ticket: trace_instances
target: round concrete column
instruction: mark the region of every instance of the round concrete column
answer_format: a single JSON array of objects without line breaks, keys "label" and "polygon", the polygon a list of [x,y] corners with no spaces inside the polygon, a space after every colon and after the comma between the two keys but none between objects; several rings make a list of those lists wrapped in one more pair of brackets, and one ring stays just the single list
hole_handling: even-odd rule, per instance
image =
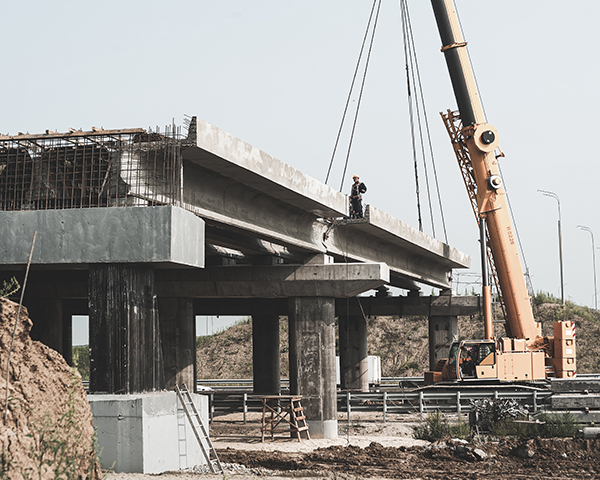
[{"label": "round concrete column", "polygon": [[367,324],[366,319],[362,316],[347,316],[343,315],[339,317],[340,363],[341,389],[345,390],[350,390],[369,391],[368,377]]},{"label": "round concrete column", "polygon": [[280,395],[280,349],[279,326],[279,316],[272,314],[252,315],[253,360],[253,367],[254,393],[261,395]]},{"label": "round concrete column", "polygon": [[302,403],[307,420],[311,437],[318,438],[337,438],[337,417],[335,361],[335,306],[333,298],[313,297],[295,297],[289,299],[289,314],[290,370],[290,394],[302,395]]},{"label": "round concrete column", "polygon": [[439,358],[448,358],[450,346],[453,342],[458,340],[458,320],[456,316],[429,316],[429,356],[430,370],[434,371]]}]

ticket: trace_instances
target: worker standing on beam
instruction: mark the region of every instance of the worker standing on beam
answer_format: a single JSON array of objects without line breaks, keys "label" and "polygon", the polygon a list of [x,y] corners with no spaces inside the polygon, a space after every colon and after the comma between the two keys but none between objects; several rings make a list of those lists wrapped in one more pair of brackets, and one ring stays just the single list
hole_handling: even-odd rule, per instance
[{"label": "worker standing on beam", "polygon": [[353,182],[350,197],[350,219],[359,218],[363,218],[362,195],[364,193],[367,191],[367,187],[360,179],[358,175],[353,175]]}]

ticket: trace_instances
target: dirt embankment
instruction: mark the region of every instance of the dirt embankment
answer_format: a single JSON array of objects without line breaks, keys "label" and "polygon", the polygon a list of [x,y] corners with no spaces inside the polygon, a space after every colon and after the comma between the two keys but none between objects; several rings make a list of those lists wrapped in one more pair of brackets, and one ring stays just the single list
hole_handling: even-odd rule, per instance
[{"label": "dirt embankment", "polygon": [[65,478],[100,479],[100,470],[94,447],[94,434],[91,411],[79,375],[70,368],[61,355],[39,342],[32,341],[29,335],[32,325],[25,308],[21,310],[11,357],[8,380],[8,409],[5,422],[7,365],[8,355],[17,315],[18,305],[8,300],[0,298],[0,403],[1,407],[0,452],[0,478],[38,478],[42,479]]}]

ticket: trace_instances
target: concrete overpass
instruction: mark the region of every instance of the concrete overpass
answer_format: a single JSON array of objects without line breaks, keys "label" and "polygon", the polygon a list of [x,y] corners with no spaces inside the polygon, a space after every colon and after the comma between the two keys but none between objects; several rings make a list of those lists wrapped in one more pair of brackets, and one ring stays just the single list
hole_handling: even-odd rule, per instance
[{"label": "concrete overpass", "polygon": [[[290,375],[292,392],[303,395],[312,436],[337,436],[335,408],[335,317],[339,315],[343,388],[364,388],[366,380],[366,319],[363,311],[338,300],[379,288],[379,296],[363,300],[374,315],[421,313],[430,317],[431,363],[456,335],[456,315],[478,312],[477,298],[454,301],[452,296],[424,299],[418,296],[419,283],[446,290],[450,289],[452,269],[469,267],[468,256],[369,205],[364,220],[348,220],[346,196],[206,122],[192,122],[186,139],[134,129],[0,137],[0,244],[2,276],[22,278],[34,230],[39,232],[25,301],[35,324],[31,334],[69,358],[71,315],[90,314],[91,392],[130,393],[171,388],[177,383],[195,384],[195,316],[213,313],[253,315],[255,393],[279,393],[279,315],[287,315],[290,323]],[[409,290],[409,296],[389,298],[381,287],[394,286]]]}]

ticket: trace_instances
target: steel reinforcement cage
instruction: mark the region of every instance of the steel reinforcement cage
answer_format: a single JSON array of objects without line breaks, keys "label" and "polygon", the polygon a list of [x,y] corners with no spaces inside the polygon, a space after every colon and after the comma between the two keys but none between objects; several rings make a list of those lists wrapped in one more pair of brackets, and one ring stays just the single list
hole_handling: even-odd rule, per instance
[{"label": "steel reinforcement cage", "polygon": [[182,183],[181,136],[178,128],[170,127],[163,134],[142,129],[77,131],[62,134],[51,132],[35,135],[0,136],[0,211],[10,211],[126,206],[180,205],[182,193]]}]

